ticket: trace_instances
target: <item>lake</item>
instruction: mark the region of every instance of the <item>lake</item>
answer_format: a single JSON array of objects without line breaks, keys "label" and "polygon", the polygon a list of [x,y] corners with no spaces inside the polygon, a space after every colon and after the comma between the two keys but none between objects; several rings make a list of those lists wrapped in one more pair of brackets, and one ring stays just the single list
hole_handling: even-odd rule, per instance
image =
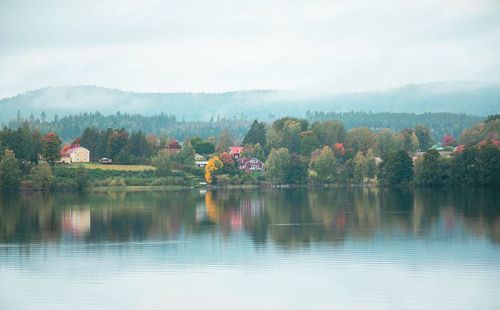
[{"label": "lake", "polygon": [[170,192],[121,192],[74,194],[19,194],[0,197],[0,309],[231,309],[500,309],[500,193],[497,189],[431,190],[398,190],[355,188],[340,188],[332,190],[287,189],[279,190],[219,190],[204,192],[193,190]]}]

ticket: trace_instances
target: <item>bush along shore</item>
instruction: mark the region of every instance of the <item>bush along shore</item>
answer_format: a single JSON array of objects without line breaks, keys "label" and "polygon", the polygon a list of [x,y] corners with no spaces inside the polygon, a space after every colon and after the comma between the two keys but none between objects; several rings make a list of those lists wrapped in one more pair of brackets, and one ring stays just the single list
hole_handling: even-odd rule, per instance
[{"label": "bush along shore", "polygon": [[[100,130],[95,128],[88,128],[80,135],[64,145],[56,132],[44,134],[26,124],[14,130],[7,128],[0,130],[0,191],[74,191],[122,189],[132,190],[177,189],[196,187],[213,188],[219,187],[240,188],[302,186],[405,186],[426,187],[449,186],[500,186],[500,115],[493,115],[470,128],[465,129],[459,137],[444,135],[439,142],[432,138],[432,129],[421,125],[395,132],[385,129],[374,132],[365,127],[346,130],[341,122],[333,120],[318,121],[311,124],[307,120],[287,117],[276,120],[271,124],[255,121],[244,137],[233,137],[228,130],[222,130],[218,137],[202,138],[196,135],[179,143],[174,137],[147,135],[141,131],[129,133],[123,129]],[[62,164],[66,150],[82,146],[90,155],[90,163]],[[97,163],[102,158],[113,162],[104,164]]]}]

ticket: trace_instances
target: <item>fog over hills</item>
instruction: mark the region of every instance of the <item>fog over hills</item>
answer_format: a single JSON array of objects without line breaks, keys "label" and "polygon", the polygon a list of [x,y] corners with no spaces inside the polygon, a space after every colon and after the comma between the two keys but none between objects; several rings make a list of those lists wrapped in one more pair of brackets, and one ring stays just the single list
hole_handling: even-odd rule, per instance
[{"label": "fog over hills", "polygon": [[195,120],[207,120],[213,117],[238,117],[243,116],[268,120],[280,116],[305,116],[307,111],[342,112],[350,111],[399,112],[421,113],[428,112],[451,112],[482,116],[490,114],[500,113],[500,84],[481,82],[433,82],[435,83],[413,84],[384,91],[334,94],[312,94],[301,92],[262,90],[239,91],[220,93],[138,93],[92,86],[50,87],[23,93],[13,97],[0,99],[0,123],[16,117],[18,110],[25,117],[31,114],[38,116],[44,111],[49,119],[56,115],[60,116],[88,112],[100,112],[104,114],[113,114],[118,111],[131,114],[154,115],[162,113],[175,115],[178,119]]}]

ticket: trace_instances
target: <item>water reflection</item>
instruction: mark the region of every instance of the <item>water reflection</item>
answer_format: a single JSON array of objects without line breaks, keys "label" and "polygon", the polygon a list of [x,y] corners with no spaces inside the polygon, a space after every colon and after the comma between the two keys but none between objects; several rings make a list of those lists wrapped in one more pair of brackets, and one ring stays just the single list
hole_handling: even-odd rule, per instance
[{"label": "water reflection", "polygon": [[419,191],[376,189],[343,189],[324,191],[311,191],[300,189],[275,191],[246,191],[224,190],[201,193],[197,191],[133,193],[49,194],[21,194],[1,197],[0,208],[0,243],[76,242],[91,242],[157,240],[171,240],[204,234],[219,234],[225,239],[234,234],[244,233],[250,236],[255,245],[271,242],[287,249],[300,248],[315,243],[325,243],[334,246],[349,240],[368,241],[378,238],[448,238],[457,235],[462,237],[485,238],[496,244],[500,242],[500,219],[499,194],[494,190],[483,189],[458,191],[428,190]]}]

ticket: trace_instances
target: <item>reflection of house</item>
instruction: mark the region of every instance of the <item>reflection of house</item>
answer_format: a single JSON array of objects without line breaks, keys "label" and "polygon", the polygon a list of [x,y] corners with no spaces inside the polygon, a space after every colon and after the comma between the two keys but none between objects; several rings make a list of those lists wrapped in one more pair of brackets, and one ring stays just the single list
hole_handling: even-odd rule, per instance
[{"label": "reflection of house", "polygon": [[207,164],[207,160],[203,156],[199,154],[195,154],[195,166],[199,168],[204,168]]},{"label": "reflection of house", "polygon": [[85,210],[68,210],[63,212],[62,219],[62,227],[64,231],[74,235],[78,235],[78,236],[86,234],[90,229],[91,225],[91,221],[90,210],[89,209]]},{"label": "reflection of house", "polygon": [[228,148],[228,153],[236,159],[242,158],[241,157],[244,150],[244,147],[241,147],[233,146]]},{"label": "reflection of house", "polygon": [[169,141],[166,147],[166,150],[169,155],[174,155],[180,152],[182,149],[181,145],[179,144],[177,140],[174,139]]},{"label": "reflection of house", "polygon": [[239,168],[240,170],[244,170],[248,172],[256,171],[260,171],[264,170],[264,163],[261,161],[255,158],[241,158],[238,160]]},{"label": "reflection of house", "polygon": [[90,154],[89,150],[85,148],[78,145],[77,145],[65,150],[63,154],[62,152],[62,157],[61,161],[64,163],[69,164],[71,163],[90,162]]}]

